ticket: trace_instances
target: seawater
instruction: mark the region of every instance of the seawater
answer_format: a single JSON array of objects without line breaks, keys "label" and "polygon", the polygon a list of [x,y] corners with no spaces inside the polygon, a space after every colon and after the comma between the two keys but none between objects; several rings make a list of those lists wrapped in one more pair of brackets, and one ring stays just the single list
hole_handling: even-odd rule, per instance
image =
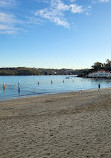
[{"label": "seawater", "polygon": [[[9,99],[22,97],[29,96],[34,96],[48,94],[53,94],[67,92],[83,90],[92,89],[97,89],[99,83],[101,84],[101,88],[110,87],[111,87],[111,79],[95,79],[85,78],[81,78],[74,76],[70,76],[62,75],[56,76],[56,75],[54,76],[0,76],[0,100],[5,100]],[[20,81],[20,93],[18,90],[18,81]],[[3,88],[3,83],[5,83],[5,91]],[[52,79],[52,84],[51,82]],[[39,80],[39,85],[38,83]]]}]

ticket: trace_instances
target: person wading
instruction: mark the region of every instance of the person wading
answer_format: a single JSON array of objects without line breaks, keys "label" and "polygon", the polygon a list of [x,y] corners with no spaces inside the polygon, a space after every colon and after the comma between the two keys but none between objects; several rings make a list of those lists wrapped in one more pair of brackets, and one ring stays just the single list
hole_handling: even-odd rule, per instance
[{"label": "person wading", "polygon": [[98,91],[100,91],[100,84],[98,84]]}]

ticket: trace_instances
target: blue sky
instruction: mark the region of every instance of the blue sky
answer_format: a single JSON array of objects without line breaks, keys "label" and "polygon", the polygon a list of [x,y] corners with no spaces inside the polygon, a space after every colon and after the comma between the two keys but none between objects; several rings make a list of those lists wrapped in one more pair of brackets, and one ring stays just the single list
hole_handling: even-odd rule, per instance
[{"label": "blue sky", "polygon": [[54,68],[70,68],[74,69],[83,68],[90,68],[93,63],[97,61],[104,62],[108,59],[111,59],[111,0],[21,0],[0,0],[0,67],[15,67],[22,66],[31,67]]}]

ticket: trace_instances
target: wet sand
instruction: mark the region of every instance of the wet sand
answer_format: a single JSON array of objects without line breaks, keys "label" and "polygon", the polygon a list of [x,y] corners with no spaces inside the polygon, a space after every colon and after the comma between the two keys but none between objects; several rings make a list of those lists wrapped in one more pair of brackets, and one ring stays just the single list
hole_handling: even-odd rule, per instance
[{"label": "wet sand", "polygon": [[26,98],[16,99],[5,101],[0,101],[0,158],[111,158],[111,88],[103,89],[99,92],[95,90],[82,91],[82,93],[76,92],[66,93],[62,94],[48,95],[43,96]]}]

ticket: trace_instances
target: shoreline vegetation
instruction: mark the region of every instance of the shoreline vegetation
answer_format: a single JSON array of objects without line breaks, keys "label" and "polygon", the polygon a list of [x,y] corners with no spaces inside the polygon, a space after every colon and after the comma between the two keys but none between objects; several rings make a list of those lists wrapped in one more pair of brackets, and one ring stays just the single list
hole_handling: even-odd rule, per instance
[{"label": "shoreline vegetation", "polygon": [[67,158],[77,157],[81,158],[90,157],[107,158],[111,157],[111,105],[111,88],[104,88],[99,91],[99,93],[97,89],[93,90],[86,90],[81,92],[73,92],[58,94],[41,96],[25,98],[14,99],[6,101],[0,101],[0,141],[1,139],[0,147],[0,157],[6,157],[10,158],[14,157],[18,158],[20,157],[24,158],[28,157],[32,157],[47,158],[45,157],[58,158],[60,157]]},{"label": "shoreline vegetation", "polygon": [[99,70],[102,69],[106,70],[107,71],[111,71],[111,60],[107,59],[106,62],[106,63],[97,62],[92,65],[90,69],[68,69],[64,68],[60,69],[53,69],[39,68],[35,68],[19,67],[14,67],[0,68],[0,76],[22,76],[37,75],[77,75],[79,77],[87,77],[88,74]]},{"label": "shoreline vegetation", "polygon": [[35,68],[19,67],[15,67],[11,68],[0,68],[0,76],[23,76],[38,75],[76,75],[83,72],[83,70],[79,70],[67,69],[51,69],[39,68]]}]

